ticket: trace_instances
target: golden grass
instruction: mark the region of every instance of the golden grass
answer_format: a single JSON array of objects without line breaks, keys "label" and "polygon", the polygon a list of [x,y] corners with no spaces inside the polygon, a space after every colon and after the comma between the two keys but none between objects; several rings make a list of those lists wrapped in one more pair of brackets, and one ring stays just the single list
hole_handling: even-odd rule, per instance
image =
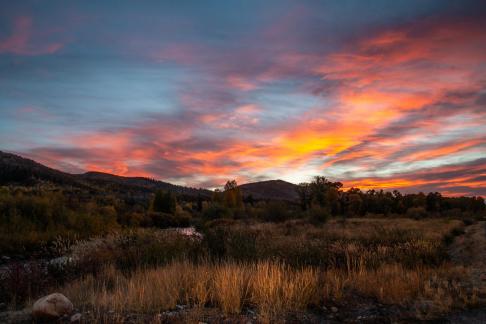
[{"label": "golden grass", "polygon": [[310,304],[318,302],[318,278],[317,271],[312,268],[307,268],[295,270],[279,263],[261,262],[250,269],[252,274],[250,295],[252,304],[256,305],[259,311],[260,316],[265,319],[275,318],[280,314],[284,314],[293,311],[301,311],[306,309]]},{"label": "golden grass", "polygon": [[[274,224],[234,225],[244,230],[262,233],[261,243],[254,252],[256,258],[240,261],[230,258],[215,263],[210,260],[195,262],[179,258],[157,268],[138,268],[128,276],[110,265],[95,277],[89,276],[66,285],[63,291],[78,307],[91,310],[98,314],[103,314],[103,310],[113,310],[117,313],[135,312],[149,314],[175,309],[179,303],[192,307],[194,315],[208,307],[215,307],[228,316],[241,313],[247,308],[255,309],[261,321],[268,322],[281,319],[294,312],[304,312],[311,308],[353,300],[356,295],[385,304],[399,305],[416,312],[418,317],[427,319],[456,309],[477,305],[476,293],[470,286],[470,269],[448,264],[438,254],[444,252],[443,237],[454,229],[462,226],[462,222],[439,219],[427,220],[393,219],[350,219],[343,224],[333,220],[319,227],[297,222]],[[282,256],[292,260],[304,252],[303,261],[308,256],[314,260],[324,259],[325,263],[320,266],[302,265],[315,263],[301,263],[290,265],[280,261]],[[437,262],[422,262],[437,257]],[[258,261],[256,256],[260,257],[265,261]]]},{"label": "golden grass", "polygon": [[215,301],[220,307],[225,314],[236,314],[240,312],[249,292],[250,282],[250,273],[245,271],[247,267],[242,267],[232,263],[219,265],[214,268],[214,273],[212,278],[213,286],[212,294]]},{"label": "golden grass", "polygon": [[283,317],[292,312],[304,311],[313,305],[324,305],[331,300],[336,301],[351,297],[356,293],[376,299],[382,303],[410,306],[419,300],[428,300],[434,306],[424,312],[435,313],[446,312],[456,307],[464,307],[475,303],[474,296],[453,278],[467,277],[467,271],[463,268],[444,266],[438,269],[428,268],[407,269],[398,264],[386,265],[374,270],[364,268],[349,272],[338,269],[323,271],[310,267],[295,269],[280,263],[265,261],[252,264],[241,264],[230,262],[218,264],[204,263],[198,264],[182,261],[175,261],[167,265],[154,269],[140,270],[128,277],[110,267],[106,268],[96,279],[90,276],[70,284],[62,291],[78,306],[85,309],[112,310],[118,313],[133,312],[155,313],[176,308],[176,304],[187,304],[195,308],[207,305],[217,306],[224,314],[239,314],[244,307],[256,308],[261,320],[266,322]]}]

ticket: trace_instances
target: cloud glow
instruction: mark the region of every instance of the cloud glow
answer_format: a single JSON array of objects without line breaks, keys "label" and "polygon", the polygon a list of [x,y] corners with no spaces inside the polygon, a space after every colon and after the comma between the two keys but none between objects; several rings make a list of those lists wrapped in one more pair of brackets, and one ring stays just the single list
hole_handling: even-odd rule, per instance
[{"label": "cloud glow", "polygon": [[[374,6],[382,13],[376,16],[359,2],[350,1],[351,10],[337,4],[301,4],[297,8],[293,2],[263,3],[250,1],[243,9],[219,1],[182,7],[155,2],[134,8],[120,0],[118,15],[113,13],[108,2],[96,8],[76,0],[69,8],[61,2],[34,12],[26,6],[4,4],[6,26],[0,28],[0,148],[27,156],[70,172],[99,171],[131,176],[146,176],[191,186],[214,187],[233,177],[242,182],[276,178],[306,182],[312,175],[321,174],[344,183],[346,188],[440,191],[450,195],[486,195],[486,19],[486,7],[467,0],[460,9],[442,2],[398,1],[395,7],[377,0]],[[364,12],[358,21],[353,13]]]}]

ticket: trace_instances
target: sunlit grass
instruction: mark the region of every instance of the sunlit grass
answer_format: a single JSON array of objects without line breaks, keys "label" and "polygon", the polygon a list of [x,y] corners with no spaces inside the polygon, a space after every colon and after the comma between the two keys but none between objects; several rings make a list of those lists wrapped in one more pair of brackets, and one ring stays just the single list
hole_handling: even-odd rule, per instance
[{"label": "sunlit grass", "polygon": [[438,268],[424,268],[408,269],[398,264],[384,265],[375,270],[360,268],[349,272],[338,269],[322,271],[315,267],[293,268],[278,262],[265,261],[249,264],[226,262],[215,264],[208,262],[197,264],[184,261],[176,261],[155,269],[140,269],[128,277],[112,267],[107,267],[96,277],[90,276],[76,281],[66,286],[63,291],[76,305],[86,309],[113,310],[118,313],[136,312],[155,313],[176,308],[177,304],[184,304],[192,307],[215,306],[228,315],[241,313],[245,307],[255,308],[261,320],[266,321],[284,317],[290,313],[308,310],[311,306],[325,305],[331,301],[337,301],[352,297],[354,293],[376,299],[381,303],[409,306],[422,299],[432,300],[434,308],[428,311],[446,312],[452,309],[470,306],[475,303],[474,296],[465,288],[458,284],[458,276],[468,277],[468,271],[464,268],[445,265]]}]

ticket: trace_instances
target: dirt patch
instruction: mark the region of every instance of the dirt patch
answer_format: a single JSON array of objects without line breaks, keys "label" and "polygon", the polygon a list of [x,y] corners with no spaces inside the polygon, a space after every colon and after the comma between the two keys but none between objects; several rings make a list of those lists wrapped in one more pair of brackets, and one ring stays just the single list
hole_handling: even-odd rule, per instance
[{"label": "dirt patch", "polygon": [[465,232],[463,235],[457,237],[451,245],[449,251],[450,256],[453,262],[470,266],[484,266],[486,263],[486,222],[483,221],[466,227]]},{"label": "dirt patch", "polygon": [[482,307],[478,309],[459,313],[451,315],[448,319],[450,323],[486,323],[486,294],[486,222],[482,221],[467,227],[464,234],[456,238],[449,248],[449,255],[454,263],[465,265],[472,269],[471,273],[473,286],[478,302]]}]

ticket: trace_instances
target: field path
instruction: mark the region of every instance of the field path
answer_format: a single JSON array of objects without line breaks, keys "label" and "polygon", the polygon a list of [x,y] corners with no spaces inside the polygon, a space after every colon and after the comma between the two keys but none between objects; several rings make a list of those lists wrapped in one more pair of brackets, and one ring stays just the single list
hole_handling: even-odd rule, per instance
[{"label": "field path", "polygon": [[456,263],[480,267],[486,265],[486,222],[483,221],[466,227],[465,232],[463,235],[457,237],[451,245],[449,251],[452,260]]},{"label": "field path", "polygon": [[[458,264],[463,264],[473,269],[472,270],[473,281],[474,287],[478,289],[478,296],[480,304],[486,305],[486,222],[483,221],[466,227],[464,234],[457,237],[451,245],[449,252],[452,261]],[[486,307],[478,309],[464,312],[453,315],[449,318],[450,323],[486,323]]]}]

